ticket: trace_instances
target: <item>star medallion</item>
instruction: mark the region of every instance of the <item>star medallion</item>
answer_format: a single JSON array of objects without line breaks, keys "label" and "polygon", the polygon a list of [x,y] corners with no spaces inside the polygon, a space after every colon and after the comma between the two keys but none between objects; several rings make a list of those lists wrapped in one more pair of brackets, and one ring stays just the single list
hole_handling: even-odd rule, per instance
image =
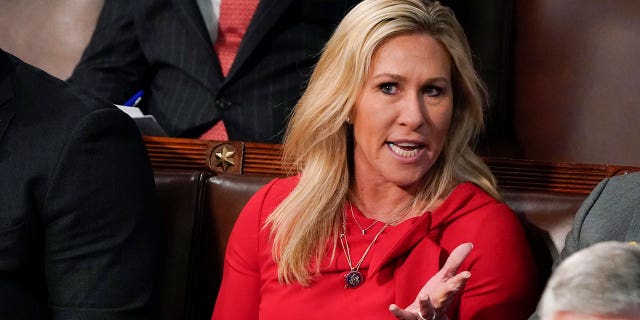
[{"label": "star medallion", "polygon": [[234,157],[236,151],[232,149],[228,149],[227,146],[223,146],[222,148],[217,150],[215,153],[216,162],[215,166],[223,169],[221,170],[225,173],[229,166],[234,166],[236,165],[233,157]]}]

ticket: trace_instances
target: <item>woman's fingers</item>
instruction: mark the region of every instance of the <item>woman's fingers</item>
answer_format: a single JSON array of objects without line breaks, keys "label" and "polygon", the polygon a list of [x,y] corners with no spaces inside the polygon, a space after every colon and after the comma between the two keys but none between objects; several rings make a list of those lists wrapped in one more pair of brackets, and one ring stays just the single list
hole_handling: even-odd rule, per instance
[{"label": "woman's fingers", "polygon": [[453,298],[459,291],[463,289],[467,281],[471,277],[471,273],[468,271],[464,271],[452,277],[445,282],[443,286],[439,288],[439,292],[433,294],[432,297],[434,297],[430,302],[434,305],[437,310],[449,304]]},{"label": "woman's fingers", "polygon": [[416,320],[416,314],[405,310],[400,308],[396,305],[392,303],[389,307],[389,311],[397,318],[395,319],[408,320]]},{"label": "woman's fingers", "polygon": [[412,312],[407,309],[400,309],[397,305],[393,304],[389,306],[389,311],[397,318],[395,319],[407,320],[426,319],[430,320],[436,318],[437,313],[435,307],[431,303],[429,297],[419,300],[419,309]]},{"label": "woman's fingers", "polygon": [[420,307],[420,318],[427,319],[435,319],[437,314],[436,315],[436,310],[434,306],[433,306],[429,297],[426,298],[419,301]]},{"label": "woman's fingers", "polygon": [[472,274],[468,271],[464,271],[456,274],[457,270],[466,258],[474,246],[470,243],[464,243],[455,248],[451,253],[440,271],[430,279],[420,291],[414,303],[403,310],[395,304],[389,305],[389,310],[397,319],[406,320],[415,320],[421,317],[425,319],[438,319],[447,312],[449,306],[458,291],[462,289]]},{"label": "woman's fingers", "polygon": [[457,270],[468,255],[473,247],[473,243],[463,243],[455,248],[451,253],[441,270],[443,271],[445,276],[445,281],[449,277],[454,276]]}]

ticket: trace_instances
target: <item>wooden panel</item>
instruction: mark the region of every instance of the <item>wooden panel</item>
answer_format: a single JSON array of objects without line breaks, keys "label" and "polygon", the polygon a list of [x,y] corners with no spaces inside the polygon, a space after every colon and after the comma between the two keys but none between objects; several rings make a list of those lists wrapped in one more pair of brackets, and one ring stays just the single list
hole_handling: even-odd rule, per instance
[{"label": "wooden panel", "polygon": [[[286,175],[292,168],[290,164],[282,164],[281,159],[282,146],[278,144],[230,141],[212,141],[193,139],[153,137],[144,138],[153,167],[160,169],[196,169],[208,171],[215,173],[233,173],[251,175]],[[577,194],[587,194],[604,178],[629,172],[640,171],[640,167],[622,166],[599,164],[588,164],[495,158],[483,158],[496,176],[500,189],[530,191],[544,191]]]},{"label": "wooden panel", "polygon": [[635,167],[557,162],[495,158],[484,158],[485,162],[488,164],[499,183],[500,188],[514,190],[541,190],[566,193],[587,194],[603,179],[611,176],[640,170],[640,168]]},{"label": "wooden panel", "polygon": [[637,122],[640,117],[639,99],[640,49],[640,0],[601,1],[597,0],[571,1],[545,0],[515,1],[513,57],[512,105],[513,123],[523,158],[550,161],[563,161],[587,163],[613,163],[640,167],[640,127]]}]

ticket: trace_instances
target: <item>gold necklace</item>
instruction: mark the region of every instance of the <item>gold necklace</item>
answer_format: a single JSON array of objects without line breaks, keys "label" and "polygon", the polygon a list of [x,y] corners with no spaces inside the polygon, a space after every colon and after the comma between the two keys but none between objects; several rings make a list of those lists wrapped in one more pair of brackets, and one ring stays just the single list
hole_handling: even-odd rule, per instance
[{"label": "gold necklace", "polygon": [[375,225],[380,221],[378,220],[376,220],[366,228],[362,228],[362,227],[357,220],[355,216],[353,211],[353,207],[351,202],[349,202],[350,212],[356,224],[361,231],[363,237],[365,235],[366,231],[373,227]]},{"label": "gold necklace", "polygon": [[[388,226],[401,220],[405,212],[415,200],[414,198],[408,205],[401,209],[401,210],[395,218],[388,222],[378,231],[369,245],[368,245],[359,261],[354,266],[352,262],[349,245],[346,233],[346,215],[343,210],[342,232],[339,235],[341,245],[347,261],[350,271],[344,275],[345,281],[345,288],[354,289],[360,286],[365,281],[364,275],[359,270],[360,267],[373,245],[381,234]],[[363,233],[363,236],[366,229],[364,230],[358,225],[358,226]],[[370,226],[367,229],[371,228],[375,223]],[[352,209],[351,212],[353,214]]]},{"label": "gold necklace", "polygon": [[390,223],[386,223],[378,232],[374,237],[372,241],[368,246],[360,259],[355,266],[352,263],[348,241],[346,234],[346,219],[343,213],[343,232],[339,236],[341,245],[345,254],[346,259],[351,270],[344,275],[345,281],[345,288],[353,289],[359,287],[364,281],[364,276],[359,270],[359,268],[371,248],[380,235],[386,228]]}]

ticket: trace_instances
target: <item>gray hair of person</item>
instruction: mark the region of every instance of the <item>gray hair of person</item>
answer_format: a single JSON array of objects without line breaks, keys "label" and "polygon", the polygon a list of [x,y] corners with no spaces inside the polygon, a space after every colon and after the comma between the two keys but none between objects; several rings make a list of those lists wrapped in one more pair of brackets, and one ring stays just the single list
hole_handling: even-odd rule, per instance
[{"label": "gray hair of person", "polygon": [[628,317],[635,320],[640,313],[640,245],[612,241],[598,243],[573,254],[561,263],[552,275],[546,287],[541,300],[540,313],[542,320],[551,320],[557,312],[570,312],[582,315]]}]

